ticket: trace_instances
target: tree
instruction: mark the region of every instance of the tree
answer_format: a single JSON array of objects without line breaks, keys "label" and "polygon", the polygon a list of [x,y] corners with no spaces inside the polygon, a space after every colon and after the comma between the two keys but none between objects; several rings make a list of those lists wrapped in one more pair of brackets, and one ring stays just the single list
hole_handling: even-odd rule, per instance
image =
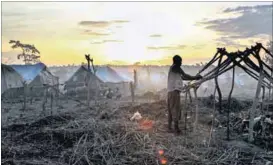
[{"label": "tree", "polygon": [[11,46],[13,49],[20,48],[22,51],[22,53],[17,55],[18,60],[19,59],[23,57],[23,62],[24,60],[25,64],[31,64],[31,62],[38,63],[36,62],[40,62],[40,56],[39,56],[35,54],[40,54],[40,53],[37,48],[33,45],[27,44],[22,44],[20,41],[10,40],[9,44],[14,44]]}]

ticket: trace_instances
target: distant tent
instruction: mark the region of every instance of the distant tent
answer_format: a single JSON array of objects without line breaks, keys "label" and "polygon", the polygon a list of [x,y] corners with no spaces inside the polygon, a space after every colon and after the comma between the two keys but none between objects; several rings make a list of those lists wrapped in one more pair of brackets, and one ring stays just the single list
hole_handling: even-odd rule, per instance
[{"label": "distant tent", "polygon": [[51,74],[51,73],[46,66],[42,63],[37,63],[39,64],[29,65],[9,65],[22,76],[23,80],[27,83],[29,87],[42,87],[44,83],[45,84],[49,85],[53,85],[57,84],[58,78]]},{"label": "distant tent", "polygon": [[2,94],[7,90],[11,88],[18,88],[23,87],[23,80],[19,73],[18,73],[11,67],[7,65],[3,64],[1,64],[1,94]]},{"label": "distant tent", "polygon": [[91,78],[91,88],[100,90],[104,90],[105,88],[103,87],[109,87],[107,88],[115,89],[119,88],[119,89],[123,94],[127,92],[129,89],[127,81],[111,68],[107,66],[96,66],[96,71],[95,75],[91,66],[90,73],[88,70],[87,66],[83,65],[82,65],[65,83],[66,88],[68,93],[75,91],[80,91],[85,89],[87,85],[87,74],[89,73],[90,74]]},{"label": "distant tent", "polygon": [[53,67],[49,67],[50,72],[56,76],[59,77],[59,83],[62,84],[63,84],[71,78],[79,68],[80,67],[74,66],[69,66],[67,67],[59,67],[55,68]]},{"label": "distant tent", "polygon": [[133,69],[122,67],[116,67],[114,68],[113,68],[124,80],[130,82],[130,81],[134,81],[133,74],[134,76]]},{"label": "distant tent", "polygon": [[97,70],[95,74],[96,74],[97,77],[101,80],[106,83],[114,83],[129,82],[129,80],[127,80],[121,76],[113,69],[108,66],[99,66],[95,68],[97,69]]},{"label": "distant tent", "polygon": [[[90,74],[91,84],[92,82],[91,86],[93,86],[95,85],[95,81],[98,81],[96,82],[102,83],[102,81],[96,76],[91,72],[88,72],[88,69],[86,67],[82,66],[80,66],[76,72],[65,82],[66,88],[66,89],[70,90],[72,87],[72,89],[78,87],[82,87],[87,86],[87,75]],[[94,81],[91,80],[96,80]]]}]

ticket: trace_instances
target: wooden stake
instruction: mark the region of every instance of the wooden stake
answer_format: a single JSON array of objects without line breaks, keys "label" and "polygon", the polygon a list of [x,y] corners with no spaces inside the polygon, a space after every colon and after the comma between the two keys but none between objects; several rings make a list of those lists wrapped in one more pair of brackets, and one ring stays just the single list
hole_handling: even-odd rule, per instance
[{"label": "wooden stake", "polygon": [[59,77],[57,77],[57,83],[55,93],[56,91],[56,106],[59,106]]},{"label": "wooden stake", "polygon": [[132,104],[134,104],[134,87],[133,82],[130,82],[130,88],[131,94]]},{"label": "wooden stake", "polygon": [[[270,84],[269,89],[269,100],[273,99],[273,88],[272,90],[273,86],[271,85],[273,85],[270,81],[270,83],[269,86]],[[271,70],[271,75],[269,76],[273,77],[273,72]],[[272,63],[272,65],[273,65],[273,64]]]},{"label": "wooden stake", "polygon": [[46,108],[45,104],[46,106],[47,94],[47,87],[44,87],[44,94],[42,106],[43,113],[45,114]]},{"label": "wooden stake", "polygon": [[212,137],[213,135],[214,125],[215,119],[216,105],[216,101],[215,97],[216,93],[216,86],[214,92],[213,97],[214,95],[213,100],[214,98],[213,103],[214,103],[213,106],[213,115],[211,128],[210,133],[210,137],[209,135],[210,139],[209,137],[208,148],[210,146]]},{"label": "wooden stake", "polygon": [[88,71],[87,80],[87,106],[89,110],[90,107],[90,74]]},{"label": "wooden stake", "polygon": [[26,94],[27,96],[26,92],[27,88],[27,84],[24,80],[23,84],[24,92],[24,97],[23,110],[26,110],[26,96],[27,98]]},{"label": "wooden stake", "polygon": [[[221,114],[222,110],[222,95],[221,90],[218,83],[218,77],[219,69],[220,69],[219,67],[216,72],[217,76],[215,78],[216,89],[217,89],[219,100],[219,111]],[[221,55],[218,63],[218,67],[220,66],[222,59],[223,56]]]},{"label": "wooden stake", "polygon": [[33,87],[30,87],[30,103],[32,106],[33,100]]},{"label": "wooden stake", "polygon": [[50,91],[50,102],[51,110],[51,114],[52,116],[53,106],[53,91]]},{"label": "wooden stake", "polygon": [[265,86],[262,86],[262,98],[261,102],[262,100],[260,108],[262,115],[264,111],[264,105],[265,91]]},{"label": "wooden stake", "polygon": [[195,103],[196,105],[195,116],[194,131],[195,132],[197,132],[198,119],[199,107],[198,103],[197,90],[199,88],[195,87],[194,89]]},{"label": "wooden stake", "polygon": [[257,88],[255,96],[252,107],[251,106],[250,113],[249,129],[249,139],[248,137],[249,142],[253,142],[254,140],[253,132],[254,120],[254,113],[256,109],[258,103],[259,97],[261,90],[261,86],[263,79],[264,76],[263,73],[261,73],[259,79],[257,86]]},{"label": "wooden stake", "polygon": [[231,97],[234,87],[235,70],[235,67],[233,67],[232,80],[232,85],[228,98],[228,102],[229,108],[228,106],[227,121],[227,140],[230,140],[230,118],[231,104]]},{"label": "wooden stake", "polygon": [[184,119],[185,125],[184,123],[185,135],[187,132],[187,102],[188,92],[190,91],[187,90],[185,94],[185,98],[184,109],[182,112],[184,112]]}]

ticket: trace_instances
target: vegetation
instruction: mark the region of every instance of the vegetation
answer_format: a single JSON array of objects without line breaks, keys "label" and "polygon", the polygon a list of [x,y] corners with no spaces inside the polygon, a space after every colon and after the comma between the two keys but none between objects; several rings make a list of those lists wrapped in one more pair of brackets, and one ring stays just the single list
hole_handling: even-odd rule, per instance
[{"label": "vegetation", "polygon": [[13,49],[20,48],[22,51],[22,53],[17,55],[17,57],[18,59],[23,58],[23,60],[25,63],[26,64],[36,63],[40,62],[40,56],[39,56],[35,54],[40,54],[40,53],[36,47],[34,45],[26,44],[21,43],[20,41],[10,40],[10,42],[9,43],[13,45],[11,46]]}]

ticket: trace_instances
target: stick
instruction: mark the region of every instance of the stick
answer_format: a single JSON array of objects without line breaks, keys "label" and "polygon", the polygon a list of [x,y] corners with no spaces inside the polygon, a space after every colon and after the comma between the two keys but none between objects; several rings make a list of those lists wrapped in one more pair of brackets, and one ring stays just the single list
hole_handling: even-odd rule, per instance
[{"label": "stick", "polygon": [[47,87],[44,87],[44,94],[42,106],[43,113],[45,113],[46,108],[45,107],[47,94]]},{"label": "stick", "polygon": [[184,113],[185,111],[184,118],[185,122],[184,126],[185,130],[185,135],[187,131],[187,103],[188,91],[186,91],[185,98]]},{"label": "stick", "polygon": [[88,109],[90,106],[90,76],[88,71],[87,76],[87,104],[86,102]]},{"label": "stick", "polygon": [[256,109],[260,93],[262,84],[262,81],[264,77],[264,75],[262,71],[262,69],[263,69],[260,61],[262,60],[258,58],[259,60],[259,64],[261,68],[261,69],[259,80],[257,86],[256,93],[253,103],[252,108],[250,110],[250,114],[249,129],[249,139],[248,137],[249,142],[253,142],[254,140],[253,134],[254,118],[254,112]]},{"label": "stick", "polygon": [[[219,76],[215,77],[215,82],[218,95],[219,99],[219,111],[221,114],[222,110],[222,95],[221,90],[218,83],[218,77]],[[218,62],[218,66],[219,66],[222,60],[222,57],[224,56],[221,56]],[[219,68],[216,72],[217,76],[219,72]]]},{"label": "stick", "polygon": [[199,107],[198,104],[197,89],[199,88],[195,87],[197,88],[194,88],[194,92],[196,103],[195,102],[196,106],[195,117],[194,132],[197,132],[198,116]]},{"label": "stick", "polygon": [[51,90],[50,95],[50,102],[51,110],[51,114],[52,116],[53,104],[53,94]]},{"label": "stick", "polygon": [[24,92],[24,97],[23,110],[26,110],[26,96],[27,98],[26,93],[27,88],[27,84],[24,80],[23,84]]},{"label": "stick", "polygon": [[216,107],[216,101],[215,97],[216,93],[216,86],[215,88],[214,93],[213,97],[214,95],[213,100],[214,98],[213,111],[212,126],[211,127],[209,139],[208,147],[210,147],[212,137],[214,126],[215,117]]},{"label": "stick", "polygon": [[232,78],[232,85],[228,98],[228,104],[229,106],[227,116],[227,140],[230,140],[230,118],[231,104],[231,97],[234,87],[234,81],[235,75],[234,77],[235,73],[235,67],[233,67],[233,71],[232,75],[233,73]]},{"label": "stick", "polygon": [[262,86],[262,100],[260,109],[262,114],[263,114],[264,104],[265,92],[265,88],[266,87]]}]

